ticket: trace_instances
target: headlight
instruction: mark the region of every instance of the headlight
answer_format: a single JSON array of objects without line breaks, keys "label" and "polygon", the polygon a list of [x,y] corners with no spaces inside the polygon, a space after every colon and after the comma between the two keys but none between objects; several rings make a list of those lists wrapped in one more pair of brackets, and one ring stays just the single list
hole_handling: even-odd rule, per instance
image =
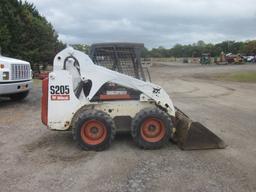
[{"label": "headlight", "polygon": [[9,80],[9,72],[3,72],[3,76],[2,74],[3,77],[3,80]]}]

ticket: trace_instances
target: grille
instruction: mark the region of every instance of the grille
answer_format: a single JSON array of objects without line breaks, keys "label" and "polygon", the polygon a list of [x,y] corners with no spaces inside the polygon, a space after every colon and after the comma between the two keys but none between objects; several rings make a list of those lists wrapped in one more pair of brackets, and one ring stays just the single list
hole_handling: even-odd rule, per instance
[{"label": "grille", "polygon": [[29,79],[30,77],[30,67],[29,65],[19,64],[13,64],[11,67],[12,70],[11,73],[12,71],[11,75],[11,79],[14,80]]}]

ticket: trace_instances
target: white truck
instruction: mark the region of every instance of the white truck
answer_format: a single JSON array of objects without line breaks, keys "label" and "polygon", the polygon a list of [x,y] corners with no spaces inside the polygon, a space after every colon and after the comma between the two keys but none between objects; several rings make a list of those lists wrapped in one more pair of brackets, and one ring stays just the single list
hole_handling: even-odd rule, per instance
[{"label": "white truck", "polygon": [[13,100],[21,100],[25,98],[28,94],[32,86],[32,71],[30,65],[30,63],[25,61],[7,57],[0,55],[0,96],[3,97],[8,97],[12,99]]}]

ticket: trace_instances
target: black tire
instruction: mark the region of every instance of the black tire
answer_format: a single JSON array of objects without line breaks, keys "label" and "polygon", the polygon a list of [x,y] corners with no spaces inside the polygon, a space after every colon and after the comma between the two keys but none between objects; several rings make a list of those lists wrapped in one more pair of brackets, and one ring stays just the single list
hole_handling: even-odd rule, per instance
[{"label": "black tire", "polygon": [[[115,127],[113,119],[106,113],[102,111],[91,109],[86,109],[88,110],[81,111],[76,114],[76,116],[74,120],[73,129],[72,128],[73,137],[77,144],[84,150],[86,150],[101,151],[106,149],[109,148],[111,143],[114,138],[116,130]],[[97,139],[97,135],[101,131],[101,135],[102,136]]]},{"label": "black tire", "polygon": [[13,94],[9,96],[11,100],[15,101],[19,101],[22,100],[28,96],[29,92],[30,91],[24,91],[26,92],[22,92],[14,94]]},{"label": "black tire", "polygon": [[[144,149],[158,149],[164,146],[170,139],[172,131],[172,122],[170,117],[163,111],[158,108],[146,108],[137,113],[133,120],[132,121],[132,125],[131,129],[132,133],[132,136],[137,146]],[[145,129],[147,133],[144,133]]]}]

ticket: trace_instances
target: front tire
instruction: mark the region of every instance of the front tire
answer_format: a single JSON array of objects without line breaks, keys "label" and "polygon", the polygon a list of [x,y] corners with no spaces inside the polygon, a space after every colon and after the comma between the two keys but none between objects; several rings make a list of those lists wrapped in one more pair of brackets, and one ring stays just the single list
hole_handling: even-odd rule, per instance
[{"label": "front tire", "polygon": [[101,151],[106,149],[109,148],[111,143],[114,138],[115,134],[115,129],[114,122],[110,116],[106,113],[102,111],[92,109],[88,109],[79,113],[78,116],[74,124],[73,131],[73,138],[82,149],[86,150]]},{"label": "front tire", "polygon": [[137,113],[132,122],[132,136],[137,146],[144,149],[157,149],[163,147],[170,139],[171,135],[172,123],[170,117],[163,111],[157,108],[146,108]]},{"label": "front tire", "polygon": [[11,100],[15,101],[19,101],[24,99],[28,96],[29,92],[30,91],[24,91],[26,92],[22,92],[14,94],[13,94],[9,96]]}]

